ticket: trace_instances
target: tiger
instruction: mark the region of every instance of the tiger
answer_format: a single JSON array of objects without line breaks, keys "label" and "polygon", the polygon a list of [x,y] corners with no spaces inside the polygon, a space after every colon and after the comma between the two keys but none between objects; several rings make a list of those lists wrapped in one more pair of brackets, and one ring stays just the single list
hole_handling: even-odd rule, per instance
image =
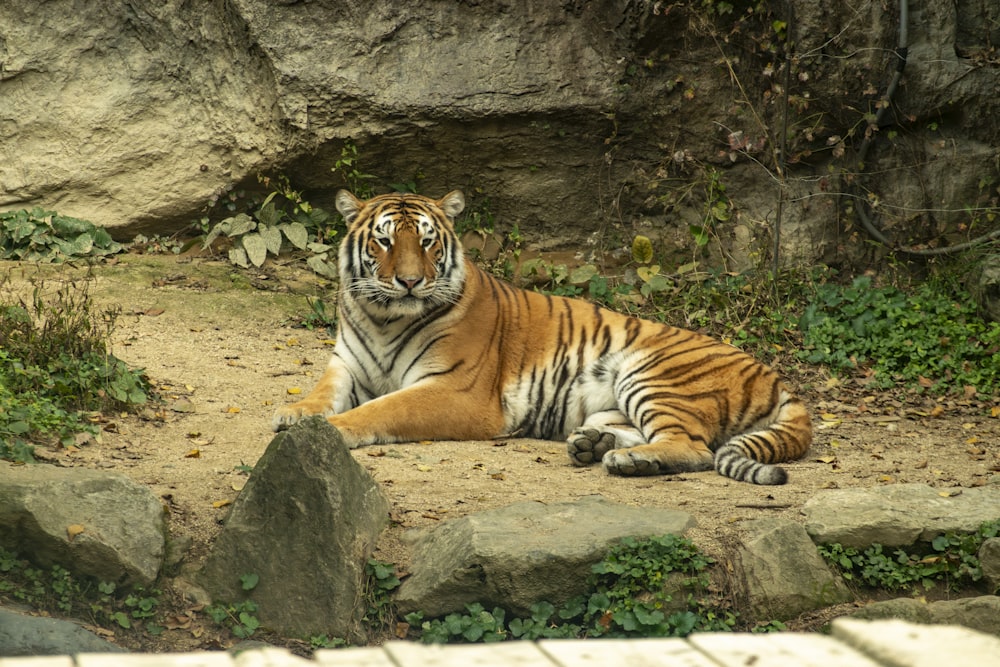
[{"label": "tiger", "polygon": [[608,474],[625,476],[674,475],[712,469],[733,480],[765,485],[786,484],[788,472],[774,464],[802,457],[810,445],[813,431],[807,409],[770,368],[737,348],[699,333],[623,314],[584,300],[517,288],[480,268],[465,254],[455,228],[456,217],[465,209],[464,195],[456,189],[439,199],[408,193],[382,194],[363,201],[347,190],[338,191],[334,200],[347,228],[339,248],[338,324],[333,354],[314,388],[301,400],[277,408],[271,426],[279,432],[306,416],[323,415],[340,433],[347,446],[442,440],[474,441],[518,437],[565,441],[570,462],[578,467],[600,463]]}]

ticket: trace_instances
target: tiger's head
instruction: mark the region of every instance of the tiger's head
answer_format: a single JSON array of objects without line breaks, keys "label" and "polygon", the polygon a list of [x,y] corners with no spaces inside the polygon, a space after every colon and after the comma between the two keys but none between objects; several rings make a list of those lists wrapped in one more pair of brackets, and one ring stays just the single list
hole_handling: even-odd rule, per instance
[{"label": "tiger's head", "polygon": [[462,249],[454,230],[454,218],[464,209],[465,201],[462,192],[454,191],[437,200],[418,195],[397,193],[377,196],[368,200],[360,200],[345,189],[336,194],[336,207],[345,219],[348,229],[340,248],[339,269],[342,288],[361,305],[384,317],[419,316],[443,304],[458,302],[466,275]]}]

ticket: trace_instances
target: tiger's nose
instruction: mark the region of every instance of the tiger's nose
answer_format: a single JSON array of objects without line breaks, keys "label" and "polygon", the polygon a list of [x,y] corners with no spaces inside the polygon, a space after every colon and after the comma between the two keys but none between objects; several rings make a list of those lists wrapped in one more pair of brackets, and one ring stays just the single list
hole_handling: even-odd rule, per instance
[{"label": "tiger's nose", "polygon": [[421,277],[412,278],[408,277],[396,276],[396,280],[404,286],[409,290],[411,290],[420,283],[424,279]]}]

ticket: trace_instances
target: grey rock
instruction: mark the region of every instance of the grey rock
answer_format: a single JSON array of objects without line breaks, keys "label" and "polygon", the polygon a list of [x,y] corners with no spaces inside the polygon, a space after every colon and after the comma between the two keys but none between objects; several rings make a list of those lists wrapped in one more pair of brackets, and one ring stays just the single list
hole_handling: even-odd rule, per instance
[{"label": "grey rock", "polygon": [[431,617],[464,610],[466,603],[479,602],[490,607],[498,606],[517,614],[528,614],[531,604],[544,600],[557,605],[583,592],[591,565],[602,558],[610,544],[625,537],[641,537],[683,533],[696,523],[688,513],[648,507],[640,508],[612,503],[594,495],[572,502],[546,505],[538,502],[520,502],[504,508],[468,515],[419,532],[414,540],[411,573],[399,589],[394,601],[401,612],[420,611]]},{"label": "grey rock", "polygon": [[806,517],[805,529],[816,543],[839,543],[846,547],[864,548],[877,543],[889,547],[910,545],[920,541],[928,541],[945,532],[973,532],[985,521],[1000,519],[1000,487],[983,487],[957,490],[957,495],[942,495],[942,490],[919,484],[900,484],[875,488],[831,490],[822,491],[804,504],[803,511]]},{"label": "grey rock", "polygon": [[[260,607],[257,616],[265,627],[285,636],[305,637],[324,634],[360,642],[366,640],[357,623],[364,611],[365,566],[379,534],[388,523],[389,502],[369,474],[351,455],[337,431],[324,419],[314,416],[275,436],[237,499],[196,581],[219,602],[236,602],[249,597]],[[256,573],[260,583],[249,593],[241,589],[240,576]]]},{"label": "grey rock", "polygon": [[966,280],[966,285],[969,292],[978,305],[983,315],[996,322],[1000,322],[1000,255],[989,255],[981,260],[979,264],[970,271]]},{"label": "grey rock", "polygon": [[66,655],[82,653],[111,653],[124,652],[124,649],[101,638],[73,622],[49,618],[35,617],[0,608],[0,657],[58,655]]},{"label": "grey rock", "polygon": [[761,519],[746,523],[747,535],[739,549],[739,559],[751,607],[758,619],[770,619],[787,620],[805,612],[849,601],[854,598],[841,579],[830,571],[803,527],[793,521],[778,519]]},{"label": "grey rock", "polygon": [[[257,172],[284,172],[318,204],[332,210],[331,191],[345,184],[329,173],[348,139],[359,147],[361,171],[378,173],[377,188],[423,175],[421,190],[441,194],[453,186],[486,193],[494,213],[515,220],[529,239],[554,246],[602,230],[613,218],[663,231],[659,244],[680,250],[690,241],[686,226],[700,222],[704,201],[678,202],[669,216],[644,203],[662,170],[712,164],[726,172],[727,194],[752,221],[770,219],[774,175],[737,149],[719,154],[720,142],[766,142],[776,107],[760,107],[761,119],[750,121],[740,90],[767,90],[773,83],[762,68],[741,67],[738,88],[717,68],[718,47],[709,36],[691,29],[687,7],[609,0],[540,3],[493,0],[465,3],[215,1],[206,3],[99,0],[37,12],[37,0],[7,0],[0,4],[0,119],[0,208],[45,207],[115,228],[121,237],[140,231],[168,233],[200,217],[207,200],[255,184]],[[996,67],[970,67],[968,54],[957,54],[956,34],[989,34],[994,16],[948,0],[928,0],[912,8],[910,59],[899,98],[912,131],[894,139],[908,161],[904,170],[876,164],[869,185],[912,201],[978,202],[979,169],[997,143],[998,89]],[[788,29],[797,45],[799,74],[790,93],[810,102],[808,110],[792,110],[791,127],[822,126],[819,137],[796,131],[794,152],[811,147],[811,159],[790,167],[782,236],[788,258],[809,262],[837,243],[829,224],[837,207],[837,182],[821,193],[814,184],[841,162],[814,148],[849,133],[860,115],[844,110],[870,98],[871,72],[886,72],[887,50],[896,44],[898,16],[880,6],[859,9],[842,0],[823,3],[793,0]],[[947,115],[954,160],[924,125]],[[959,205],[933,211],[938,220],[965,215]],[[731,250],[752,265],[750,242]],[[920,186],[918,199],[904,197]]]},{"label": "grey rock", "polygon": [[[114,583],[149,585],[156,579],[163,561],[165,521],[162,503],[150,490],[119,474],[79,468],[60,468],[48,465],[15,466],[0,460],[0,545],[44,566],[57,564],[75,573]],[[71,537],[68,528],[75,525],[83,527],[82,532]]]},{"label": "grey rock", "polygon": [[959,625],[993,635],[1000,636],[1000,596],[979,596],[954,600],[926,602],[911,598],[900,598],[870,603],[849,616],[868,620],[893,618],[917,623],[941,625]]},{"label": "grey rock", "polygon": [[977,555],[979,559],[984,581],[989,592],[994,594],[1000,592],[1000,538],[995,537],[987,539],[983,542]]}]

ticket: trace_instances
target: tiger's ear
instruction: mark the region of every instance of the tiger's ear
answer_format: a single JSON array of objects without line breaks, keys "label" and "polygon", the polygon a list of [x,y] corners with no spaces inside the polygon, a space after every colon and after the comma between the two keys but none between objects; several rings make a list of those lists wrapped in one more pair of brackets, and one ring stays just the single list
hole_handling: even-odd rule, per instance
[{"label": "tiger's ear", "polygon": [[453,219],[465,209],[465,201],[463,193],[459,190],[455,190],[450,192],[435,203],[442,209],[448,218]]},{"label": "tiger's ear", "polygon": [[350,224],[357,215],[360,210],[364,206],[365,202],[354,196],[351,192],[342,189],[337,192],[335,199],[336,207],[338,211],[345,219],[345,223]]}]

